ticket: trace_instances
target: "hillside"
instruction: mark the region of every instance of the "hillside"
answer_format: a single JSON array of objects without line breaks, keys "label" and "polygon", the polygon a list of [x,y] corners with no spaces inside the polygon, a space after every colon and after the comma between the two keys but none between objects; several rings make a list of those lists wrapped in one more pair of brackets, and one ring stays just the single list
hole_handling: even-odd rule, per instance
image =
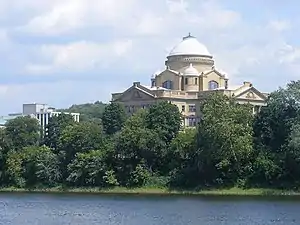
[{"label": "hillside", "polygon": [[77,104],[77,105],[75,104],[70,107],[66,109],[61,109],[60,111],[76,112],[81,114],[80,116],[80,120],[83,121],[87,121],[96,120],[96,121],[100,120],[105,107],[108,104],[101,102],[98,101],[94,103]]}]

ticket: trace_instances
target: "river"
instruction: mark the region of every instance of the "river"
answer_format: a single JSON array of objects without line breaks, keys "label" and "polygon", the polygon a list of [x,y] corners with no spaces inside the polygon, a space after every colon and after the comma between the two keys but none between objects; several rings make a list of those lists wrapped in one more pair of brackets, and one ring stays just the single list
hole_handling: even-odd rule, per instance
[{"label": "river", "polygon": [[247,198],[225,197],[154,197],[112,196],[87,195],[37,194],[23,194],[19,193],[7,194],[2,193],[0,196],[0,225],[97,225],[207,225],[300,225],[300,200],[293,199],[271,198]]}]

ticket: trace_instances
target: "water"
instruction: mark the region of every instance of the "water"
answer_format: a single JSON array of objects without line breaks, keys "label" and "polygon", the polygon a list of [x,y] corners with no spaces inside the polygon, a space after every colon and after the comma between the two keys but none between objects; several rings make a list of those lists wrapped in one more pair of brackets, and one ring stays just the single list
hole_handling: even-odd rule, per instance
[{"label": "water", "polygon": [[187,197],[146,197],[112,196],[80,195],[62,195],[40,194],[0,194],[0,225],[91,225],[95,224],[100,225],[296,225],[300,225],[300,201],[289,199],[262,199],[218,197],[207,197],[203,198]]}]

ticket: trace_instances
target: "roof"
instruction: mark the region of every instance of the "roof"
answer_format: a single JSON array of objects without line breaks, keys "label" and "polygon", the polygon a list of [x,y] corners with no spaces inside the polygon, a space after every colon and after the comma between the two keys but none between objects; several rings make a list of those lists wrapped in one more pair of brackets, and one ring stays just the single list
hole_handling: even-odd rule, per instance
[{"label": "roof", "polygon": [[199,74],[199,73],[195,67],[194,68],[191,62],[190,65],[185,69],[183,73],[184,73],[185,76],[198,76]]},{"label": "roof", "polygon": [[211,58],[211,55],[205,45],[201,43],[194,37],[189,34],[188,36],[184,37],[182,41],[172,49],[169,55],[169,56],[182,55],[189,55],[206,56],[210,56]]}]

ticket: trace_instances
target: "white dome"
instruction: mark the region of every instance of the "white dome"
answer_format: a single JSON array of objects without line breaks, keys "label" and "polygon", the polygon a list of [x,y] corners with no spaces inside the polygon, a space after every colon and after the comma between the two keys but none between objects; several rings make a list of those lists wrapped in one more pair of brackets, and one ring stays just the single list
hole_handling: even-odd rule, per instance
[{"label": "white dome", "polygon": [[182,41],[177,45],[173,48],[169,55],[169,56],[182,55],[188,55],[207,56],[211,56],[205,45],[201,44],[197,39],[189,34],[186,38],[185,36]]},{"label": "white dome", "polygon": [[183,74],[186,76],[198,76],[199,74],[199,73],[196,68],[195,69],[191,63],[189,66],[190,67],[188,67],[185,69]]}]

